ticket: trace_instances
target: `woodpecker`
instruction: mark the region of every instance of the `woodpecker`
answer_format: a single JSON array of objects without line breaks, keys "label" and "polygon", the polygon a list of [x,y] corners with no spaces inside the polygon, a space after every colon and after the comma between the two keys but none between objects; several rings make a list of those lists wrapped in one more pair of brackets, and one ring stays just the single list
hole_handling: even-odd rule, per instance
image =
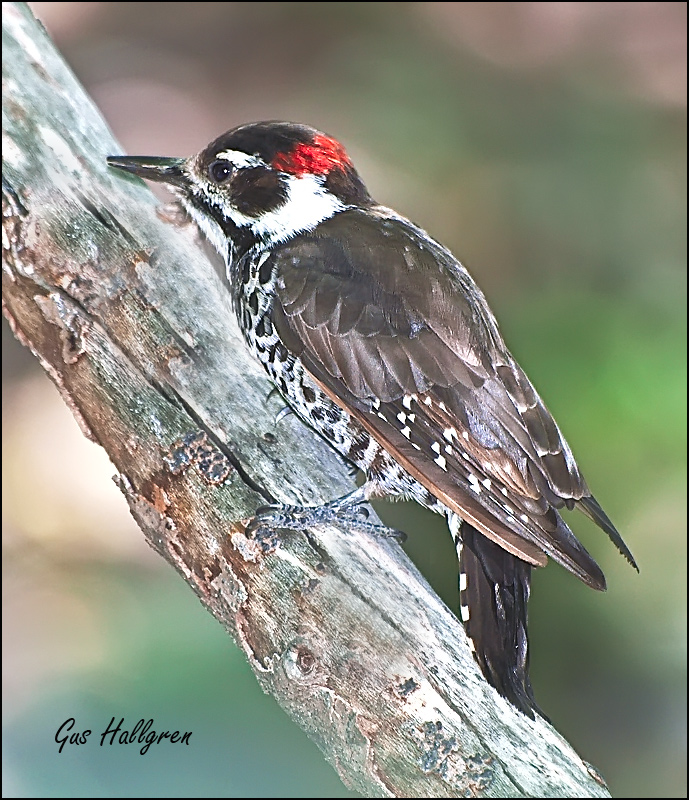
[{"label": "woodpecker", "polygon": [[528,673],[527,607],[532,566],[544,567],[549,556],[594,589],[605,590],[604,574],[561,517],[561,510],[577,508],[595,522],[637,570],[635,560],[615,527],[590,492],[565,439],[531,382],[507,349],[486,299],[461,262],[420,227],[372,199],[342,145],[335,139],[306,125],[273,121],[248,124],[229,130],[191,158],[109,156],[109,165],[166,185],[226,262],[226,274],[239,326],[249,347],[294,412],[366,475],[363,487],[330,505],[337,513],[377,497],[412,499],[447,518],[459,558],[460,615],[483,675],[508,700],[531,718],[538,711]]}]

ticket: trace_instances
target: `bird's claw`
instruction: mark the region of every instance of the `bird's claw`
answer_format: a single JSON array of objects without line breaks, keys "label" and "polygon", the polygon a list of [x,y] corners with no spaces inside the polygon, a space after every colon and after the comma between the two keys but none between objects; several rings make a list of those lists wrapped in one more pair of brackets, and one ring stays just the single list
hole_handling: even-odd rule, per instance
[{"label": "bird's claw", "polygon": [[245,535],[257,541],[266,552],[274,550],[279,542],[279,532],[285,530],[304,531],[321,524],[344,524],[354,529],[362,530],[376,537],[393,539],[401,543],[408,537],[401,531],[369,522],[370,510],[363,504],[345,505],[335,501],[322,506],[308,507],[273,504],[260,507],[245,528]]}]

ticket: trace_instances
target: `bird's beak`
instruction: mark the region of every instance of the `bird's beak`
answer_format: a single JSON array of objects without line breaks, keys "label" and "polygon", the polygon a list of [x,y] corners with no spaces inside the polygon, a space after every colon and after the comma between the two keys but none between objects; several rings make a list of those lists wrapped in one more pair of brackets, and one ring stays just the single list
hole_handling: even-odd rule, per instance
[{"label": "bird's beak", "polygon": [[120,156],[108,156],[107,161],[108,165],[131,173],[147,180],[180,187],[185,186],[189,180],[183,168],[187,159],[179,158]]}]

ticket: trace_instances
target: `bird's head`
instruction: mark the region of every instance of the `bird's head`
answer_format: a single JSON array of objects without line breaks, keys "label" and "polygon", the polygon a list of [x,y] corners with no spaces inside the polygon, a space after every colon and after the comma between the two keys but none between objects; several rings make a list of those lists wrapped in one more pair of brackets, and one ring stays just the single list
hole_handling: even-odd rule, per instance
[{"label": "bird's head", "polygon": [[223,257],[230,261],[237,249],[246,250],[254,244],[271,245],[284,242],[344,209],[369,205],[372,201],[343,147],[337,140],[308,126],[285,122],[260,122],[240,126],[222,135],[197,154],[189,158],[111,156],[106,160],[112,166],[168,186]]}]

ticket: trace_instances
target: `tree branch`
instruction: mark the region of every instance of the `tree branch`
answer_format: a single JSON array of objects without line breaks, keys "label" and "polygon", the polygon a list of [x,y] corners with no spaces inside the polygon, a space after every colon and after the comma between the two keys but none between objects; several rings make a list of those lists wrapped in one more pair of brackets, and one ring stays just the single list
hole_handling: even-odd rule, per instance
[{"label": "tree branch", "polygon": [[104,446],[119,474],[119,484],[146,539],[174,567],[244,651],[259,682],[308,733],[348,785],[368,796],[469,797],[609,797],[602,781],[545,721],[526,719],[487,685],[474,663],[461,624],[439,600],[396,543],[330,525],[284,537],[272,548],[245,536],[243,522],[268,501],[318,505],[353,488],[345,467],[327,446],[293,418],[274,428],[279,399],[268,400],[267,378],[248,355],[236,327],[227,290],[188,229],[173,228],[155,215],[156,201],[140,181],[109,172],[104,156],[120,151],[99,114],[24,3],[3,6],[3,310],[16,336],[38,357],[89,438]]}]

